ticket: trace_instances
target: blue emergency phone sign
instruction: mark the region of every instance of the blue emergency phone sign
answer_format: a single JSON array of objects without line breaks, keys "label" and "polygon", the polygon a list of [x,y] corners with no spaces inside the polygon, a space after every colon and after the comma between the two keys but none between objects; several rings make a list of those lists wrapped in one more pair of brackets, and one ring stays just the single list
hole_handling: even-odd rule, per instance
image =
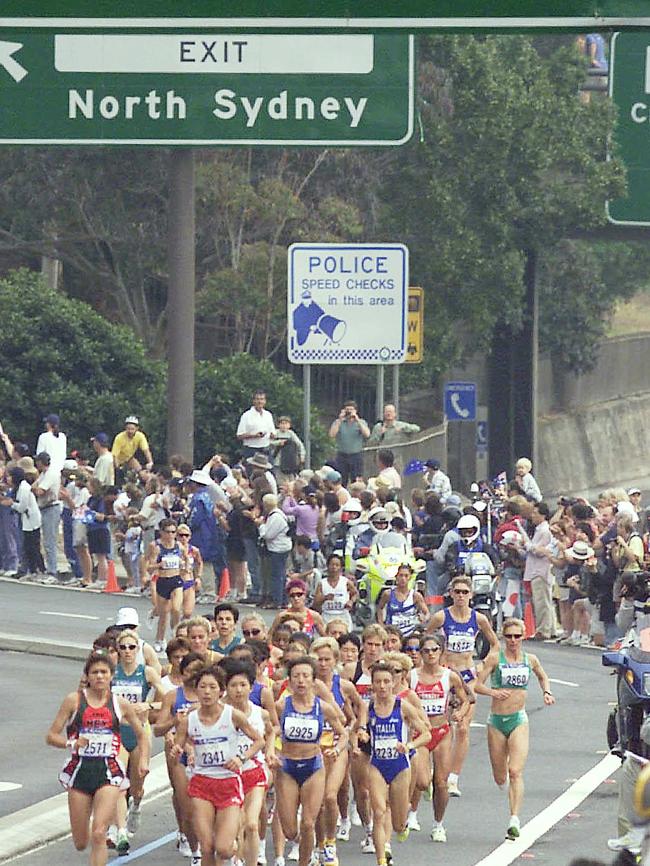
[{"label": "blue emergency phone sign", "polygon": [[445,384],[444,389],[444,407],[445,415],[448,421],[476,421],[477,389],[476,383],[472,382],[450,382]]}]

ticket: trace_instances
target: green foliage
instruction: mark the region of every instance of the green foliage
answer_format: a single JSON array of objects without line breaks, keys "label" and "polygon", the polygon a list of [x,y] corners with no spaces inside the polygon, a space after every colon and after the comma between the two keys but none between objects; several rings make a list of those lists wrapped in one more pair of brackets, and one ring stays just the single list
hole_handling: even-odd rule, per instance
[{"label": "green foliage", "polygon": [[122,428],[124,416],[135,412],[140,416],[143,427],[147,431],[165,403],[162,364],[148,360],[142,345],[129,328],[111,324],[86,304],[68,298],[48,288],[38,275],[25,270],[11,272],[0,284],[0,363],[3,372],[0,378],[0,416],[10,437],[33,444],[42,427],[41,418],[50,411],[59,414],[69,439],[69,447],[89,450],[89,438],[102,429],[112,436]]},{"label": "green foliage", "polygon": [[[195,461],[197,465],[219,451],[232,458],[238,453],[241,446],[236,437],[237,426],[241,413],[250,407],[253,393],[257,388],[265,388],[267,395],[267,407],[273,414],[276,421],[281,414],[292,417],[292,427],[302,439],[302,392],[289,375],[281,373],[268,361],[259,360],[242,353],[213,362],[205,361],[197,363],[195,398]],[[328,444],[326,432],[320,424],[314,411],[311,418],[312,440],[312,462],[315,466],[323,456]]]},{"label": "green foliage", "polygon": [[540,342],[555,358],[560,359],[564,366],[576,372],[588,371],[595,366],[599,343],[604,337],[617,301],[629,299],[642,288],[646,287],[650,256],[645,244],[625,243],[591,243],[583,241],[564,241],[552,248],[540,263],[539,276]]},{"label": "green foliage", "polygon": [[575,227],[588,228],[604,222],[604,201],[623,191],[623,172],[617,161],[605,161],[606,141],[613,127],[613,111],[605,99],[582,105],[576,92],[585,72],[581,59],[567,46],[540,55],[529,38],[521,36],[470,37],[465,35],[425,38],[421,44],[419,111],[422,135],[392,160],[382,188],[384,234],[410,245],[411,284],[425,286],[426,370],[431,377],[465,354],[488,348],[494,331],[502,322],[517,328],[523,313],[523,272],[526,249],[548,250]]}]

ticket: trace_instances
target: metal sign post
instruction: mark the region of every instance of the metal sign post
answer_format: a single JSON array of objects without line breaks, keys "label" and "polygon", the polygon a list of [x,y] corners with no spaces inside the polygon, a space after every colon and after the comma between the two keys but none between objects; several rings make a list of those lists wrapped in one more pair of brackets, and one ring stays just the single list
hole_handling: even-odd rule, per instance
[{"label": "metal sign post", "polygon": [[306,452],[305,461],[305,468],[311,468],[311,418],[310,414],[311,410],[311,364],[303,364],[303,438]]}]

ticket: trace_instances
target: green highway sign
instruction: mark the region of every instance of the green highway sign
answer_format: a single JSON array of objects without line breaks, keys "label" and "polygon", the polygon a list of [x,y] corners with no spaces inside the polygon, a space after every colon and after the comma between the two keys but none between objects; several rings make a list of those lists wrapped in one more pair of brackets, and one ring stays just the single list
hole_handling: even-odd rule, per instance
[{"label": "green highway sign", "polygon": [[650,32],[645,32],[615,33],[612,40],[610,63],[610,93],[618,109],[618,120],[615,136],[619,155],[626,166],[628,179],[628,193],[627,197],[608,202],[607,213],[610,222],[623,225],[650,225]]},{"label": "green highway sign", "polygon": [[193,145],[238,144],[279,145],[400,145],[412,135],[414,104],[414,37],[404,34],[236,32],[194,28],[162,30],[43,29],[0,29],[0,143],[67,144],[160,144]]},{"label": "green highway sign", "polygon": [[332,28],[336,29],[397,27],[412,30],[417,28],[464,27],[568,27],[585,29],[589,32],[600,27],[650,26],[650,13],[647,0],[237,0],[188,0],[182,4],[175,0],[140,0],[136,3],[116,0],[2,0],[0,26],[20,26],[28,17],[35,26],[49,26],[46,19],[59,19],[52,26],[62,27],[61,20],[71,26],[92,26],[92,22],[102,20],[102,27],[107,19],[141,21],[132,26],[177,26],[193,19],[195,26],[248,28],[262,25],[266,28]]}]

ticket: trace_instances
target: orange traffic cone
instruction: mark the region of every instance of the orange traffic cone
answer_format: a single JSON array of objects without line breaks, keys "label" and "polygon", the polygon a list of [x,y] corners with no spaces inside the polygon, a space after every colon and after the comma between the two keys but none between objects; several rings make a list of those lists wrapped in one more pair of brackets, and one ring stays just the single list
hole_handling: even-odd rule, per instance
[{"label": "orange traffic cone", "polygon": [[536,625],[532,603],[528,600],[525,605],[524,612],[525,637],[527,639],[533,638],[536,633]]},{"label": "orange traffic cone", "polygon": [[108,573],[107,582],[103,592],[111,593],[122,592],[122,589],[119,584],[116,577],[115,564],[113,560],[108,560]]},{"label": "orange traffic cone", "polygon": [[226,566],[222,572],[218,596],[221,599],[225,597],[229,593],[231,588],[229,570]]}]

